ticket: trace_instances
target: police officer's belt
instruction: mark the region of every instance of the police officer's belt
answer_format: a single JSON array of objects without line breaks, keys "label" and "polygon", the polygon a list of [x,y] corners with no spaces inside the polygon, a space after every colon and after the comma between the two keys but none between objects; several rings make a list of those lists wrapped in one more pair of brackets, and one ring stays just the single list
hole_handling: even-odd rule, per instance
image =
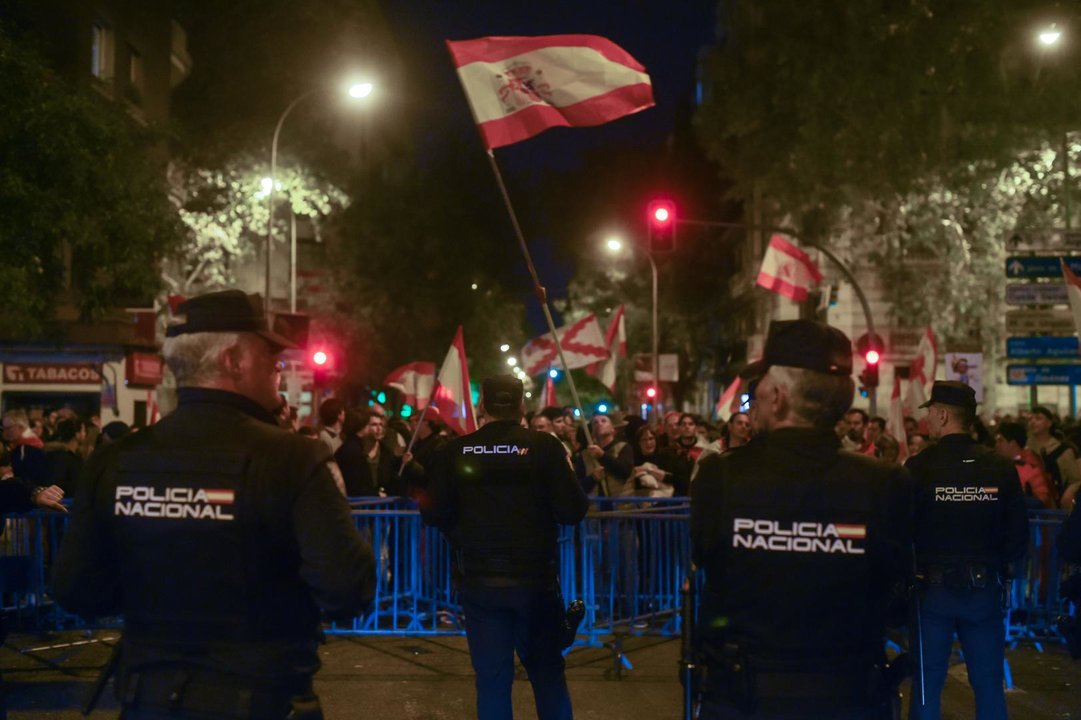
[{"label": "police officer's belt", "polygon": [[991,564],[983,562],[959,561],[949,562],[931,562],[922,566],[920,574],[924,584],[930,587],[941,587],[957,590],[983,589],[999,581],[999,575]]},{"label": "police officer's belt", "polygon": [[459,574],[466,579],[502,577],[539,579],[553,577],[558,569],[555,561],[549,558],[532,556],[496,555],[489,556],[460,552],[456,554],[456,564]]},{"label": "police officer's belt", "polygon": [[229,719],[255,719],[321,717],[317,700],[314,696],[310,677],[298,676],[277,679],[272,683],[257,683],[249,679],[194,668],[169,665],[131,671],[125,674],[120,698],[124,707],[145,710],[155,710]]}]

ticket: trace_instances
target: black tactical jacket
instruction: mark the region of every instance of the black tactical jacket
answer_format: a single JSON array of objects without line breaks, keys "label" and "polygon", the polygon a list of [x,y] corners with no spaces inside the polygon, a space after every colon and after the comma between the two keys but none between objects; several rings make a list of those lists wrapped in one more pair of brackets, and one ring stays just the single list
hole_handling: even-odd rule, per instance
[{"label": "black tactical jacket", "polygon": [[224,391],[183,387],[178,408],[161,421],[93,454],[85,468],[53,578],[55,598],[67,609],[88,616],[122,613],[125,621],[124,671],[159,662],[175,662],[262,680],[309,675],[318,668],[319,607],[333,614],[352,615],[372,599],[375,577],[373,552],[355,529],[349,509],[325,465],[331,454],[324,444],[277,428],[271,416],[247,398]]},{"label": "black tactical jacket", "polygon": [[699,617],[700,635],[707,658],[716,659],[725,643],[737,647],[759,671],[780,668],[797,672],[867,668],[882,653],[887,607],[911,572],[911,483],[904,469],[842,450],[835,433],[807,428],[785,428],[774,431],[728,453],[711,455],[702,460],[692,491],[691,534],[695,561],[707,576]]},{"label": "black tactical jacket", "polygon": [[587,512],[588,500],[576,480],[566,452],[559,440],[547,433],[528,430],[511,421],[491,421],[474,433],[450,441],[428,474],[427,494],[421,498],[421,510],[424,521],[444,531],[458,555],[458,571],[468,580],[494,579],[525,584],[545,579],[557,556],[558,524],[570,525],[579,522]]},{"label": "black tactical jacket", "polygon": [[963,434],[951,434],[941,438],[938,443],[908,460],[906,464],[917,485],[915,528],[916,555],[922,569],[938,563],[978,562],[1001,568],[1024,557],[1027,548],[1028,534],[1027,513],[1017,471],[1011,462]]}]

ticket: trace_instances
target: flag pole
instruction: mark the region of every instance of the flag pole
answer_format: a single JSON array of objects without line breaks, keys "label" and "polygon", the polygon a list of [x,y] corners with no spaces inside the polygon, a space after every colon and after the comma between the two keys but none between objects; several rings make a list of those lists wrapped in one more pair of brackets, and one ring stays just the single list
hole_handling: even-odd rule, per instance
[{"label": "flag pole", "polygon": [[546,289],[542,286],[510,198],[492,149],[487,149],[487,155],[498,185],[534,285],[534,290],[541,305],[550,334],[557,350],[558,356],[566,375],[574,404],[579,413],[580,420],[588,445],[594,444],[572,374],[568,368],[547,299]]},{"label": "flag pole", "polygon": [[[421,410],[421,414],[416,423],[410,440],[405,450],[405,454],[411,453],[417,439],[421,425],[424,422],[428,407],[430,406],[431,400],[430,396],[429,401]],[[400,478],[403,474],[405,469],[405,463],[401,463],[399,468],[398,475]],[[434,389],[432,394],[434,395]]]}]

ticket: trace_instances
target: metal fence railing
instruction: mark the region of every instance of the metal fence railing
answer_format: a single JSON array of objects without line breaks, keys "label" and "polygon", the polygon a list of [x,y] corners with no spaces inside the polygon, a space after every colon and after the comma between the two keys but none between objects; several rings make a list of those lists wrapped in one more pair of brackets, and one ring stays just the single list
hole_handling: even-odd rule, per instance
[{"label": "metal fence railing", "polygon": [[[689,498],[594,498],[588,516],[576,526],[562,528],[559,538],[560,582],[565,599],[582,599],[587,609],[579,633],[578,645],[603,645],[610,636],[649,634],[676,637],[681,631],[681,586],[688,576],[689,540]],[[451,550],[441,533],[424,525],[415,506],[408,500],[393,498],[353,499],[353,520],[372,545],[377,558],[376,596],[369,612],[348,622],[328,626],[328,633],[343,635],[429,635],[462,633],[461,610],[451,585]],[[42,630],[87,626],[49,600],[47,577],[69,517],[48,511],[6,517],[0,545],[0,604],[16,623]],[[1008,642],[1063,642],[1058,618],[1077,614],[1077,608],[1058,593],[1068,569],[1059,560],[1054,542],[1065,513],[1054,511],[1032,511],[1029,557],[1013,582],[1007,619]]]}]

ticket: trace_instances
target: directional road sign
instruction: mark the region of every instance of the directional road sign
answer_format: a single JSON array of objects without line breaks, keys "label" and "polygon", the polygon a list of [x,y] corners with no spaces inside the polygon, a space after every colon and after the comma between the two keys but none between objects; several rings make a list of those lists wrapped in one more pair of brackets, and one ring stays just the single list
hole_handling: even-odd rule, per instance
[{"label": "directional road sign", "polygon": [[1007,383],[1011,385],[1074,385],[1081,384],[1081,365],[1007,365]]},{"label": "directional road sign", "polygon": [[[1027,279],[1036,278],[1062,278],[1060,256],[1011,256],[1006,258],[1005,269],[1007,278]],[[1065,258],[1071,269],[1076,273],[1081,273],[1081,256]]]},{"label": "directional road sign", "polygon": [[1024,229],[1006,233],[1005,246],[1008,252],[1037,251],[1065,251],[1072,250],[1081,251],[1081,230],[1068,230],[1061,228],[1052,228],[1048,229]]},{"label": "directional road sign", "polygon": [[1077,337],[1013,337],[1007,339],[1007,357],[1012,358],[1048,359],[1055,358],[1081,358],[1081,348]]},{"label": "directional road sign", "polygon": [[1027,334],[1031,333],[1068,335],[1076,332],[1072,314],[1069,310],[1012,310],[1005,313],[1005,325],[1007,334]]},{"label": "directional road sign", "polygon": [[1043,305],[1056,305],[1069,303],[1066,287],[1064,283],[1039,283],[1021,284],[1015,283],[1006,285],[1006,304],[1018,306]]}]

